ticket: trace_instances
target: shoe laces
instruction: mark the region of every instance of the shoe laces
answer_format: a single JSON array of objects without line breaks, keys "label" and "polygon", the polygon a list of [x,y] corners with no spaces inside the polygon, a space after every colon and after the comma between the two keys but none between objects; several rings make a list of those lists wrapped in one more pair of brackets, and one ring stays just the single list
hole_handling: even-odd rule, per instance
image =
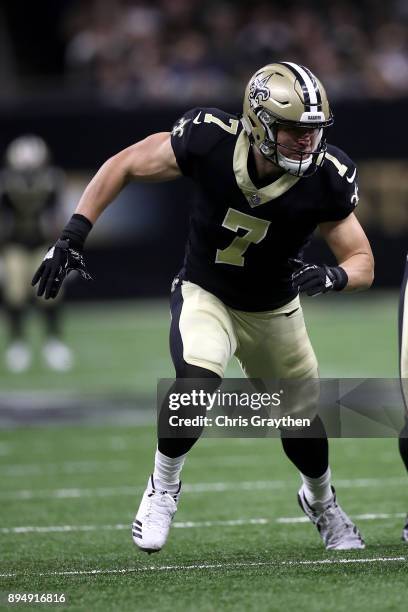
[{"label": "shoe laces", "polygon": [[333,501],[320,515],[317,519],[316,523],[320,529],[325,528],[330,535],[330,539],[337,541],[344,537],[345,531],[349,534],[355,535],[355,527],[348,518],[335,501]]},{"label": "shoe laces", "polygon": [[151,493],[148,494],[148,505],[146,515],[146,522],[152,525],[162,526],[163,521],[163,517],[171,519],[176,510],[176,503],[172,496],[166,491],[157,491],[153,489]]}]

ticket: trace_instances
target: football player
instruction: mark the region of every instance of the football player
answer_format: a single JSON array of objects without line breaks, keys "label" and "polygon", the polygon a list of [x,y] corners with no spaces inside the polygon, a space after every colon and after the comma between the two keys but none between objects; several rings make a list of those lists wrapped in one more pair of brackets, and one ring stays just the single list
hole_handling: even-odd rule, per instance
[{"label": "football player", "polygon": [[[408,255],[407,257],[405,271],[401,288],[399,307],[399,359],[401,383],[401,388],[406,410],[408,416]],[[407,415],[405,425],[399,436],[399,449],[402,460],[408,472],[408,417]],[[402,540],[408,543],[408,516],[402,532]]]},{"label": "football player", "polygon": [[[6,365],[9,370],[16,373],[25,371],[31,364],[32,356],[30,346],[23,326],[25,317],[28,312],[34,293],[29,285],[29,281],[42,259],[45,247],[55,241],[57,224],[57,212],[63,186],[63,175],[61,170],[50,165],[49,150],[44,140],[37,136],[26,134],[15,139],[8,145],[5,156],[5,165],[0,174],[1,247],[3,274],[3,293],[4,307],[9,333],[9,340],[5,355]],[[61,341],[60,310],[59,301],[47,305],[43,300],[34,300],[45,321],[46,337],[43,346],[43,357],[47,366],[56,370],[66,370],[71,366],[72,358],[70,349]]]},{"label": "football player", "polygon": [[[32,281],[46,299],[55,297],[66,274],[73,268],[88,277],[82,253],[85,240],[95,221],[128,181],[167,181],[183,175],[193,178],[200,196],[193,208],[184,264],[173,283],[171,302],[172,320],[170,332],[171,352],[179,388],[187,389],[189,379],[207,379],[210,388],[216,388],[234,354],[249,378],[314,380],[318,375],[317,362],[305,326],[298,292],[313,296],[329,292],[352,291],[369,288],[373,279],[373,259],[369,243],[353,211],[358,201],[357,170],[351,159],[340,149],[326,145],[325,130],[334,122],[324,87],[308,68],[287,61],[266,65],[252,76],[245,91],[241,118],[215,108],[195,108],[185,113],[170,132],[156,133],[122,151],[107,161],[86,188],[76,211],[53,248],[48,253]],[[283,451],[299,470],[302,482],[298,497],[301,508],[317,528],[328,550],[362,549],[365,545],[359,531],[337,503],[328,461],[328,440],[322,421],[316,415],[308,431],[282,431]],[[133,540],[140,549],[149,552],[159,551],[165,544],[181,492],[180,474],[187,455],[199,436],[159,437],[153,469],[133,524]],[[317,227],[338,260],[335,266],[302,263],[301,251]]]}]

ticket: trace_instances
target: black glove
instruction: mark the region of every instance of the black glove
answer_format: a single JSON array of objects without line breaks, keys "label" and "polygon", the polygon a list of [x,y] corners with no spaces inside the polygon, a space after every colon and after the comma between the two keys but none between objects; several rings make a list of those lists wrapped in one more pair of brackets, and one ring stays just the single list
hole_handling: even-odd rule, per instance
[{"label": "black glove", "polygon": [[34,276],[32,280],[33,287],[39,282],[37,295],[42,296],[45,291],[44,299],[54,298],[57,296],[64,279],[71,271],[76,270],[84,280],[93,280],[86,268],[82,253],[70,247],[69,240],[59,239],[54,246],[49,249]]},{"label": "black glove", "polygon": [[315,296],[332,290],[336,291],[340,291],[345,288],[348,282],[348,276],[345,270],[339,266],[330,267],[326,265],[305,264],[299,260],[291,260],[292,265],[301,265],[292,275],[291,279],[293,288],[300,292],[305,292],[310,296]]},{"label": "black glove", "polygon": [[33,287],[39,282],[37,295],[42,296],[45,292],[44,299],[54,298],[57,296],[64,279],[71,271],[76,270],[84,280],[93,280],[88,272],[85,264],[82,251],[84,242],[87,235],[92,227],[90,221],[81,215],[74,215],[62,233],[60,239],[49,249],[34,276],[32,280]]}]

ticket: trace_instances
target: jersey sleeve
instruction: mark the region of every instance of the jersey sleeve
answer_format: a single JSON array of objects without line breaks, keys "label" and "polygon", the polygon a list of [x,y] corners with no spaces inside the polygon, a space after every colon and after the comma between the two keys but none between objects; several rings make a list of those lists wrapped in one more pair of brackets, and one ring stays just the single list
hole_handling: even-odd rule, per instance
[{"label": "jersey sleeve", "polygon": [[218,127],[224,121],[225,128],[229,127],[228,121],[231,116],[218,109],[212,108],[204,108],[196,107],[186,112],[174,125],[171,134],[171,144],[178,164],[184,176],[193,176],[195,167],[204,157],[208,155],[214,146],[223,138],[229,134]]},{"label": "jersey sleeve", "polygon": [[326,154],[326,158],[324,163],[324,167],[326,174],[326,187],[321,215],[320,222],[333,221],[339,221],[345,218],[354,211],[359,201],[358,186],[358,174],[356,165],[344,152],[339,149],[334,147],[330,147]]}]

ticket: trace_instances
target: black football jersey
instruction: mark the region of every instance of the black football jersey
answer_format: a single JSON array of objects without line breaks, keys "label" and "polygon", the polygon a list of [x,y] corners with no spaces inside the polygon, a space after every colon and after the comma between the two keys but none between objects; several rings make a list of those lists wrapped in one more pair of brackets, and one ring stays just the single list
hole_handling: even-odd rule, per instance
[{"label": "black football jersey", "polygon": [[0,189],[1,237],[3,243],[18,243],[30,248],[34,248],[47,243],[55,238],[55,223],[49,224],[50,217],[55,213],[60,200],[63,183],[63,172],[55,167],[47,167],[31,172],[23,172],[5,168],[0,175]]},{"label": "black football jersey", "polygon": [[272,183],[259,187],[251,179],[250,163],[252,154],[249,140],[239,118],[215,108],[194,108],[186,113],[175,125],[172,131],[171,140],[177,162],[183,174],[192,178],[199,190],[191,212],[190,227],[184,263],[180,278],[193,282],[217,296],[227,305],[240,310],[251,311],[271,310],[288,302],[296,295],[290,281],[292,270],[288,260],[299,256],[319,223],[344,219],[354,210],[358,200],[355,165],[343,151],[329,144],[324,164],[312,176],[303,178],[286,173]]}]

